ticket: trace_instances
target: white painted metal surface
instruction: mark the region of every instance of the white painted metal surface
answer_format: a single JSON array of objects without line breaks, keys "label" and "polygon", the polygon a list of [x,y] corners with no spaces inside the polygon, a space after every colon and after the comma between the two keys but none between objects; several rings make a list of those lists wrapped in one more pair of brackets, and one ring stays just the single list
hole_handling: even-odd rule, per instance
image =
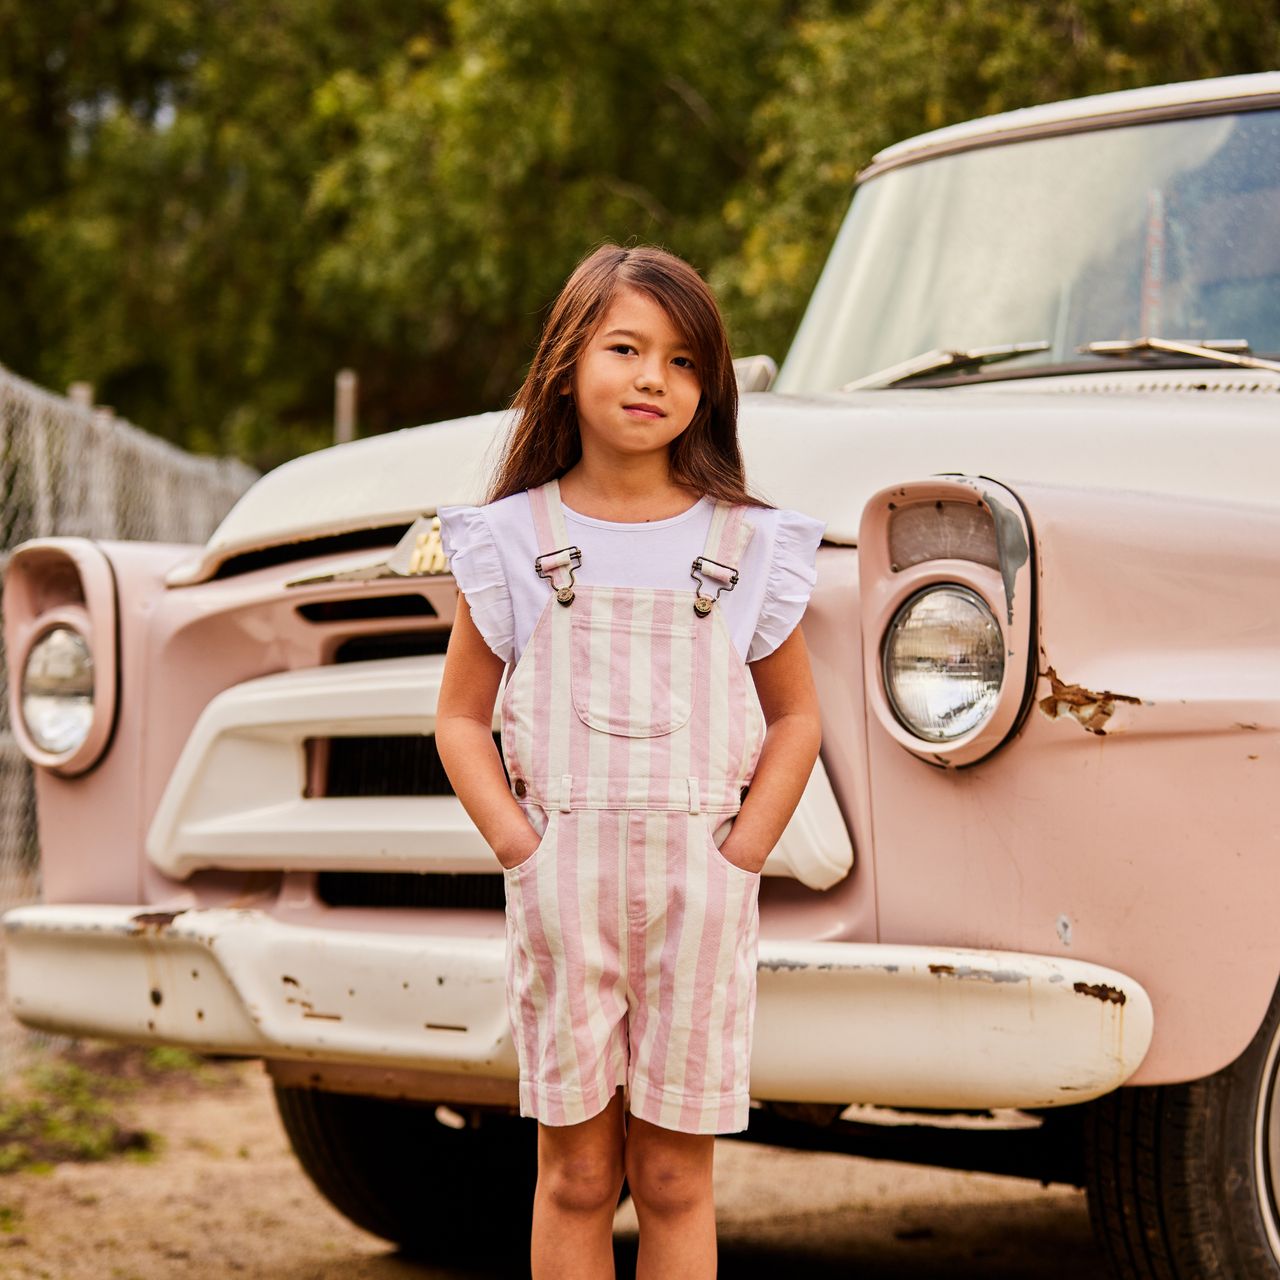
[{"label": "white painted metal surface", "polygon": [[[223,691],[202,712],[169,779],[146,840],[147,856],[165,873],[179,879],[202,867],[290,870],[355,870],[499,873],[494,856],[455,796],[305,797],[304,744],[309,737],[432,734],[444,660],[443,654],[293,670],[247,681]],[[792,877],[815,889],[826,889],[846,875],[853,862],[852,841],[823,766],[818,760],[797,808],[765,867],[766,874]],[[502,727],[496,705],[493,730]]]},{"label": "white painted metal surface", "polygon": [[[1056,379],[1045,378],[1010,395],[1008,384],[964,391],[914,389],[802,396],[768,393],[743,396],[739,427],[748,478],[767,500],[826,520],[825,541],[854,546],[863,505],[876,490],[919,473],[921,458],[932,458],[937,471],[1256,502],[1275,503],[1278,495],[1271,478],[1280,466],[1280,432],[1276,431],[1273,395],[1233,395],[1227,413],[1221,395],[1153,395],[1138,389],[1094,397],[1061,395]],[[411,520],[446,503],[482,501],[479,469],[502,415],[417,427],[309,454],[269,472],[241,499],[198,558],[168,578],[170,585],[203,581],[227,555],[297,539]],[[353,567],[349,556],[334,558],[334,567]],[[1204,440],[1215,440],[1215,453],[1206,460]],[[1259,373],[1259,382],[1269,386],[1272,375]],[[1114,384],[1114,374],[1094,375]]]},{"label": "white painted metal surface", "polygon": [[993,140],[1001,136],[1080,121],[1098,121],[1106,117],[1186,107],[1188,115],[1203,104],[1224,102],[1245,104],[1249,98],[1280,93],[1280,70],[1253,74],[1216,78],[1124,90],[1017,109],[937,129],[888,146],[873,157],[873,165],[902,160],[913,155],[961,143]]},{"label": "white painted metal surface", "polygon": [[[405,1066],[447,1073],[509,1078],[515,1073],[503,992],[503,937],[435,936],[298,927],[251,910],[192,910],[172,915],[119,905],[22,907],[5,915],[11,1005],[22,1022],[54,1030],[276,1058]],[[1020,1107],[1064,1105],[1089,1099],[1120,1085],[1137,1068],[1151,1039],[1152,1007],[1141,985],[1122,974],[1083,962],[1024,954],[908,946],[776,941],[762,943],[752,1083],[756,1097],[905,1106]]]}]

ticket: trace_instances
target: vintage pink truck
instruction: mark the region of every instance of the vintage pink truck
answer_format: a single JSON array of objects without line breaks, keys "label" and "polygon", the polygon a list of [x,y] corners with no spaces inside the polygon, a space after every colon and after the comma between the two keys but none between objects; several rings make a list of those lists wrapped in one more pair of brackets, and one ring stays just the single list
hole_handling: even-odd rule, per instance
[{"label": "vintage pink truck", "polygon": [[[750,479],[773,500],[829,522],[804,628],[823,704],[823,754],[764,881],[752,1140],[1000,1170],[1087,1185],[1098,1235],[1118,1277],[1280,1277],[1280,178],[1280,73],[1131,91],[1018,111],[933,132],[887,149],[869,167],[775,386],[743,398],[742,435]],[[486,1240],[492,1203],[529,1185],[534,1144],[515,1113],[514,1060],[503,997],[503,877],[449,788],[432,743],[434,706],[457,597],[432,515],[439,504],[477,501],[501,413],[396,432],[302,457],[261,478],[203,547],[43,538],[15,550],[3,586],[14,727],[36,769],[45,900],[5,916],[11,1007],[30,1026],[263,1058],[298,1157],[324,1194],[360,1224],[429,1256]]]}]

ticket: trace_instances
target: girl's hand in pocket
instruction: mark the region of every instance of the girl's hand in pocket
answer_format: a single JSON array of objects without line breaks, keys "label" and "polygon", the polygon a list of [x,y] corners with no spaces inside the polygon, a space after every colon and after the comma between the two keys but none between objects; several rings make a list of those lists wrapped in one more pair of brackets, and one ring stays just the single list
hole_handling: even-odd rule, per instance
[{"label": "girl's hand in pocket", "polygon": [[722,857],[742,870],[755,874],[760,874],[770,850],[765,850],[762,854],[741,840],[736,841],[732,832],[718,847]]},{"label": "girl's hand in pocket", "polygon": [[490,846],[495,857],[504,870],[512,870],[531,858],[544,838],[521,810],[519,820],[511,824],[510,834],[503,843]]}]

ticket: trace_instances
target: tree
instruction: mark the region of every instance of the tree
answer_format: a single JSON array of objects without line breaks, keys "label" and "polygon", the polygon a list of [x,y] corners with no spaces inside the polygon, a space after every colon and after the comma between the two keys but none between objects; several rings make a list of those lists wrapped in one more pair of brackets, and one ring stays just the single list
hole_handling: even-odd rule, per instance
[{"label": "tree", "polygon": [[743,244],[717,264],[715,278],[736,331],[749,348],[784,353],[848,204],[856,175],[886,145],[924,131],[978,116],[1055,100],[1145,85],[1263,70],[1280,65],[1280,32],[1270,0],[1143,0],[1118,5],[1111,0],[1031,0],[998,6],[975,0],[872,0],[854,5],[820,2],[805,6],[779,56],[775,89],[757,109],[751,134],[757,163],[727,204],[726,219]]}]

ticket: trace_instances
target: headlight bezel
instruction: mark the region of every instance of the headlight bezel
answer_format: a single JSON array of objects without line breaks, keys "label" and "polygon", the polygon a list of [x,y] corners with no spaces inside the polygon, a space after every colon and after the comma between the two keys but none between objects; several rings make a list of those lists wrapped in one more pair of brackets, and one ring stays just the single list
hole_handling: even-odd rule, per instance
[{"label": "headlight bezel", "polygon": [[[115,730],[118,706],[118,607],[114,573],[103,551],[87,538],[53,537],[32,540],[14,549],[5,572],[4,632],[8,663],[11,728],[18,746],[34,765],[62,777],[77,777],[94,768],[102,760]],[[23,685],[28,662],[34,647],[58,626],[76,632],[87,646],[93,673],[93,707],[89,730],[82,742],[63,753],[45,750],[29,731],[23,713]]]},{"label": "headlight bezel", "polygon": [[[986,759],[1012,736],[1028,711],[1035,686],[1036,662],[1034,545],[1029,522],[1016,494],[998,483],[979,477],[939,476],[889,487],[874,495],[864,507],[858,540],[864,676],[869,725],[877,726],[892,740],[923,762],[947,768],[965,767]],[[890,625],[907,603],[922,593],[940,586],[968,590],[981,600],[997,623],[1004,641],[1004,672],[988,717],[954,739],[937,741],[921,737],[898,717],[886,684],[883,652]],[[922,522],[918,539],[934,540],[937,550],[916,546],[902,564],[894,563],[892,526],[902,512],[927,505],[939,513]],[[970,537],[957,541],[946,537],[947,512],[959,506],[977,506],[991,525],[991,535],[979,545]],[[930,532],[930,520],[940,521],[936,535]]]}]

